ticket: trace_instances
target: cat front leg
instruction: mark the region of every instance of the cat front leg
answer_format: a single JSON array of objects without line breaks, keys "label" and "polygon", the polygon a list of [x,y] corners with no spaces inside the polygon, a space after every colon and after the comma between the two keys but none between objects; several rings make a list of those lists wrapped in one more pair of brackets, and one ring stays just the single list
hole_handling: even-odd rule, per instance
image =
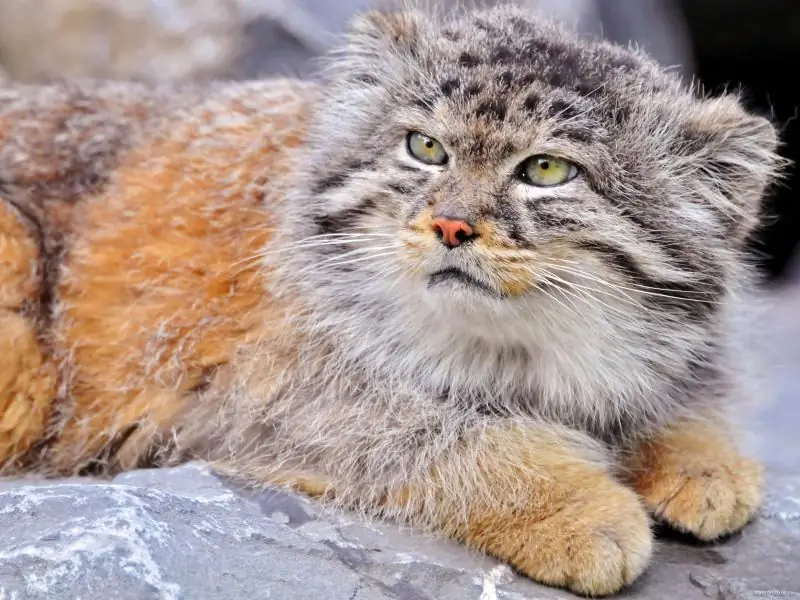
[{"label": "cat front leg", "polygon": [[656,519],[677,530],[690,534],[703,541],[711,541],[740,530],[754,517],[761,503],[763,484],[762,469],[758,462],[742,455],[736,447],[734,431],[721,418],[684,419],[663,432],[637,444],[628,452],[624,461],[630,486],[640,495],[648,509]]},{"label": "cat front leg", "polygon": [[594,441],[576,432],[547,426],[506,423],[479,428],[465,436],[455,447],[430,464],[424,472],[380,493],[348,486],[346,482],[326,481],[323,474],[271,473],[272,481],[315,496],[338,496],[338,501],[455,539],[505,562],[537,582],[568,589],[581,594],[599,596],[613,593],[632,583],[645,569],[651,557],[652,543],[649,518],[638,496],[613,478],[607,464],[607,457]]}]

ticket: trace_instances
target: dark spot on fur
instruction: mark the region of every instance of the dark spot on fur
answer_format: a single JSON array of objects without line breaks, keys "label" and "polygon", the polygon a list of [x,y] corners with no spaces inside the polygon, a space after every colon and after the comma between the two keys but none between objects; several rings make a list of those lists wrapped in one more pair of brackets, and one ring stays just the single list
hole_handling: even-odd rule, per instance
[{"label": "dark spot on fur", "polygon": [[609,68],[622,71],[633,71],[638,69],[643,65],[638,57],[629,54],[621,53],[617,53],[612,55],[608,55],[604,57],[604,62]]},{"label": "dark spot on fur", "polygon": [[461,84],[460,80],[457,78],[452,78],[443,82],[440,86],[440,88],[444,96],[448,98],[452,96],[454,92],[460,88]]},{"label": "dark spot on fur", "polygon": [[483,86],[479,83],[473,83],[469,85],[464,89],[464,97],[468,99],[475,96],[480,94],[483,90]]},{"label": "dark spot on fur", "polygon": [[591,78],[582,77],[573,86],[576,92],[583,96],[591,96],[600,92],[601,92],[604,86],[604,82],[596,78]]},{"label": "dark spot on fur", "polygon": [[479,58],[471,54],[463,51],[459,57],[458,61],[461,66],[470,67],[470,68],[478,66],[481,62]]},{"label": "dark spot on fur", "polygon": [[222,367],[224,363],[217,364],[213,364],[202,367],[201,372],[195,384],[188,389],[189,393],[201,394],[209,389],[218,370]]},{"label": "dark spot on fur", "polygon": [[501,144],[500,151],[500,156],[506,157],[516,152],[518,150],[513,143],[509,141],[505,141]]},{"label": "dark spot on fur", "polygon": [[536,217],[536,221],[542,225],[550,228],[570,231],[572,232],[584,230],[588,227],[583,223],[574,219],[560,215],[554,215],[546,213],[537,213]]},{"label": "dark spot on fur", "polygon": [[564,126],[562,127],[558,127],[552,131],[552,135],[555,137],[561,137],[573,140],[582,143],[590,143],[593,139],[592,131],[588,127],[574,126]]},{"label": "dark spot on fur", "polygon": [[107,474],[114,458],[122,448],[126,442],[136,431],[139,427],[139,423],[135,423],[128,426],[112,438],[107,441],[99,455],[85,463],[82,468],[78,471],[78,476],[102,476]]},{"label": "dark spot on fur", "polygon": [[529,33],[532,28],[532,24],[529,22],[519,17],[512,17],[509,22],[516,33]]},{"label": "dark spot on fur", "polygon": [[551,117],[563,120],[569,120],[576,117],[579,114],[574,105],[574,104],[559,100],[554,100],[548,107],[548,115]]},{"label": "dark spot on fur", "polygon": [[427,111],[431,111],[435,108],[436,98],[429,96],[417,96],[413,98],[412,103],[415,106]]},{"label": "dark spot on fur", "polygon": [[504,89],[508,89],[511,85],[513,81],[513,73],[510,71],[503,71],[498,77],[498,82]]},{"label": "dark spot on fur", "polygon": [[584,80],[584,73],[582,73],[581,58],[579,54],[574,51],[559,55],[557,67],[549,71],[548,83],[552,86],[569,89],[570,88],[575,89],[578,84]]},{"label": "dark spot on fur", "polygon": [[551,63],[554,55],[558,54],[558,49],[551,44],[541,39],[535,38],[528,41],[519,51],[517,58],[524,62],[538,62],[544,64]]},{"label": "dark spot on fur", "polygon": [[489,33],[493,33],[497,30],[493,25],[482,19],[476,19],[474,22],[476,28],[482,31]]},{"label": "dark spot on fur", "polygon": [[515,57],[513,52],[508,48],[504,46],[497,46],[492,52],[490,59],[491,62],[497,64],[507,64],[515,62]]},{"label": "dark spot on fur", "polygon": [[524,108],[530,112],[535,112],[540,104],[541,100],[539,94],[534,92],[528,95],[525,99],[523,104]]},{"label": "dark spot on fur", "polygon": [[455,30],[451,29],[445,29],[442,33],[443,37],[449,41],[453,42],[457,42],[461,40],[461,33]]},{"label": "dark spot on fur", "polygon": [[505,118],[507,113],[507,107],[504,101],[496,99],[481,102],[475,110],[475,116],[494,119],[502,122]]},{"label": "dark spot on fur", "polygon": [[698,131],[684,127],[676,138],[670,145],[670,151],[683,156],[689,156],[701,152],[713,141],[713,137],[710,132],[702,131]]},{"label": "dark spot on fur", "polygon": [[572,231],[586,229],[586,225],[578,220],[567,217],[562,214],[557,207],[550,207],[554,203],[558,204],[562,202],[569,201],[563,198],[553,197],[543,197],[533,200],[526,201],[526,206],[531,216],[537,224],[556,229],[566,229]]}]

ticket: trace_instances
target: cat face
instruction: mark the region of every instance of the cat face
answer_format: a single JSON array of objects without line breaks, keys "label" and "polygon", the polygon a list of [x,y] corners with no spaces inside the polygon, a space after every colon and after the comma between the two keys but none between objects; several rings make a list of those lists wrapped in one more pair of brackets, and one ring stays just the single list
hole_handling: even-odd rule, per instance
[{"label": "cat face", "polygon": [[602,42],[584,40],[518,9],[503,7],[443,20],[414,13],[368,14],[355,23],[342,56],[332,61],[322,110],[311,134],[304,200],[296,202],[290,217],[294,237],[310,240],[303,251],[319,266],[309,275],[319,289],[334,289],[345,304],[378,303],[399,295],[420,305],[466,313],[521,314],[511,307],[590,310],[623,313],[646,320],[708,321],[723,298],[738,266],[741,244],[756,222],[759,201],[777,165],[775,131],[765,119],[747,114],[734,96],[702,99],[641,54]]}]

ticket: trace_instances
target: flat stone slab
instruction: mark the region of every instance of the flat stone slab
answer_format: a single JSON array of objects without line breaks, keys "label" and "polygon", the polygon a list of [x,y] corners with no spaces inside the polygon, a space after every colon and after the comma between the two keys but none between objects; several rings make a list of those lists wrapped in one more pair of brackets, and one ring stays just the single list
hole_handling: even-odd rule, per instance
[{"label": "flat stone slab", "polygon": [[[107,599],[220,600],[264,599],[311,600],[544,600],[574,598],[571,594],[534,584],[491,559],[446,540],[436,540],[387,523],[365,521],[351,515],[332,512],[305,498],[276,490],[248,496],[235,492],[199,462],[176,468],[128,472],[109,482],[86,480],[0,482],[0,600],[44,599],[75,600]],[[652,567],[638,583],[619,597],[650,599],[749,599],[800,596],[800,475],[772,473],[768,500],[758,522],[725,543],[708,547],[662,538]]]}]

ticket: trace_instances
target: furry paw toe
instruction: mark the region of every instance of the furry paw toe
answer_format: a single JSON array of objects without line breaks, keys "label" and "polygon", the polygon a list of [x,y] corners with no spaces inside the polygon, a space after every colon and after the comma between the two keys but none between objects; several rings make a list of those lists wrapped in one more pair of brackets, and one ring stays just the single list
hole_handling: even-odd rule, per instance
[{"label": "furry paw toe", "polygon": [[704,541],[712,541],[740,530],[753,518],[761,502],[761,468],[755,461],[742,458],[727,463],[722,461],[686,465],[682,468],[666,469],[656,474],[639,490],[646,505],[656,519],[679,531],[690,534]]},{"label": "furry paw toe", "polygon": [[703,541],[712,541],[740,530],[754,517],[761,503],[763,482],[761,467],[757,462],[741,456],[723,436],[707,430],[706,434],[679,432],[659,441],[643,444],[638,450],[631,464],[632,487],[636,490],[655,519],[681,532],[690,534]]},{"label": "furry paw toe", "polygon": [[651,557],[652,543],[649,518],[636,495],[611,481],[605,481],[590,493],[558,509],[548,517],[527,519],[523,516],[500,525],[494,524],[494,531],[482,541],[478,535],[472,540],[492,554],[504,560],[537,582],[567,589],[586,596],[603,596],[615,593],[633,582],[645,569]]}]

